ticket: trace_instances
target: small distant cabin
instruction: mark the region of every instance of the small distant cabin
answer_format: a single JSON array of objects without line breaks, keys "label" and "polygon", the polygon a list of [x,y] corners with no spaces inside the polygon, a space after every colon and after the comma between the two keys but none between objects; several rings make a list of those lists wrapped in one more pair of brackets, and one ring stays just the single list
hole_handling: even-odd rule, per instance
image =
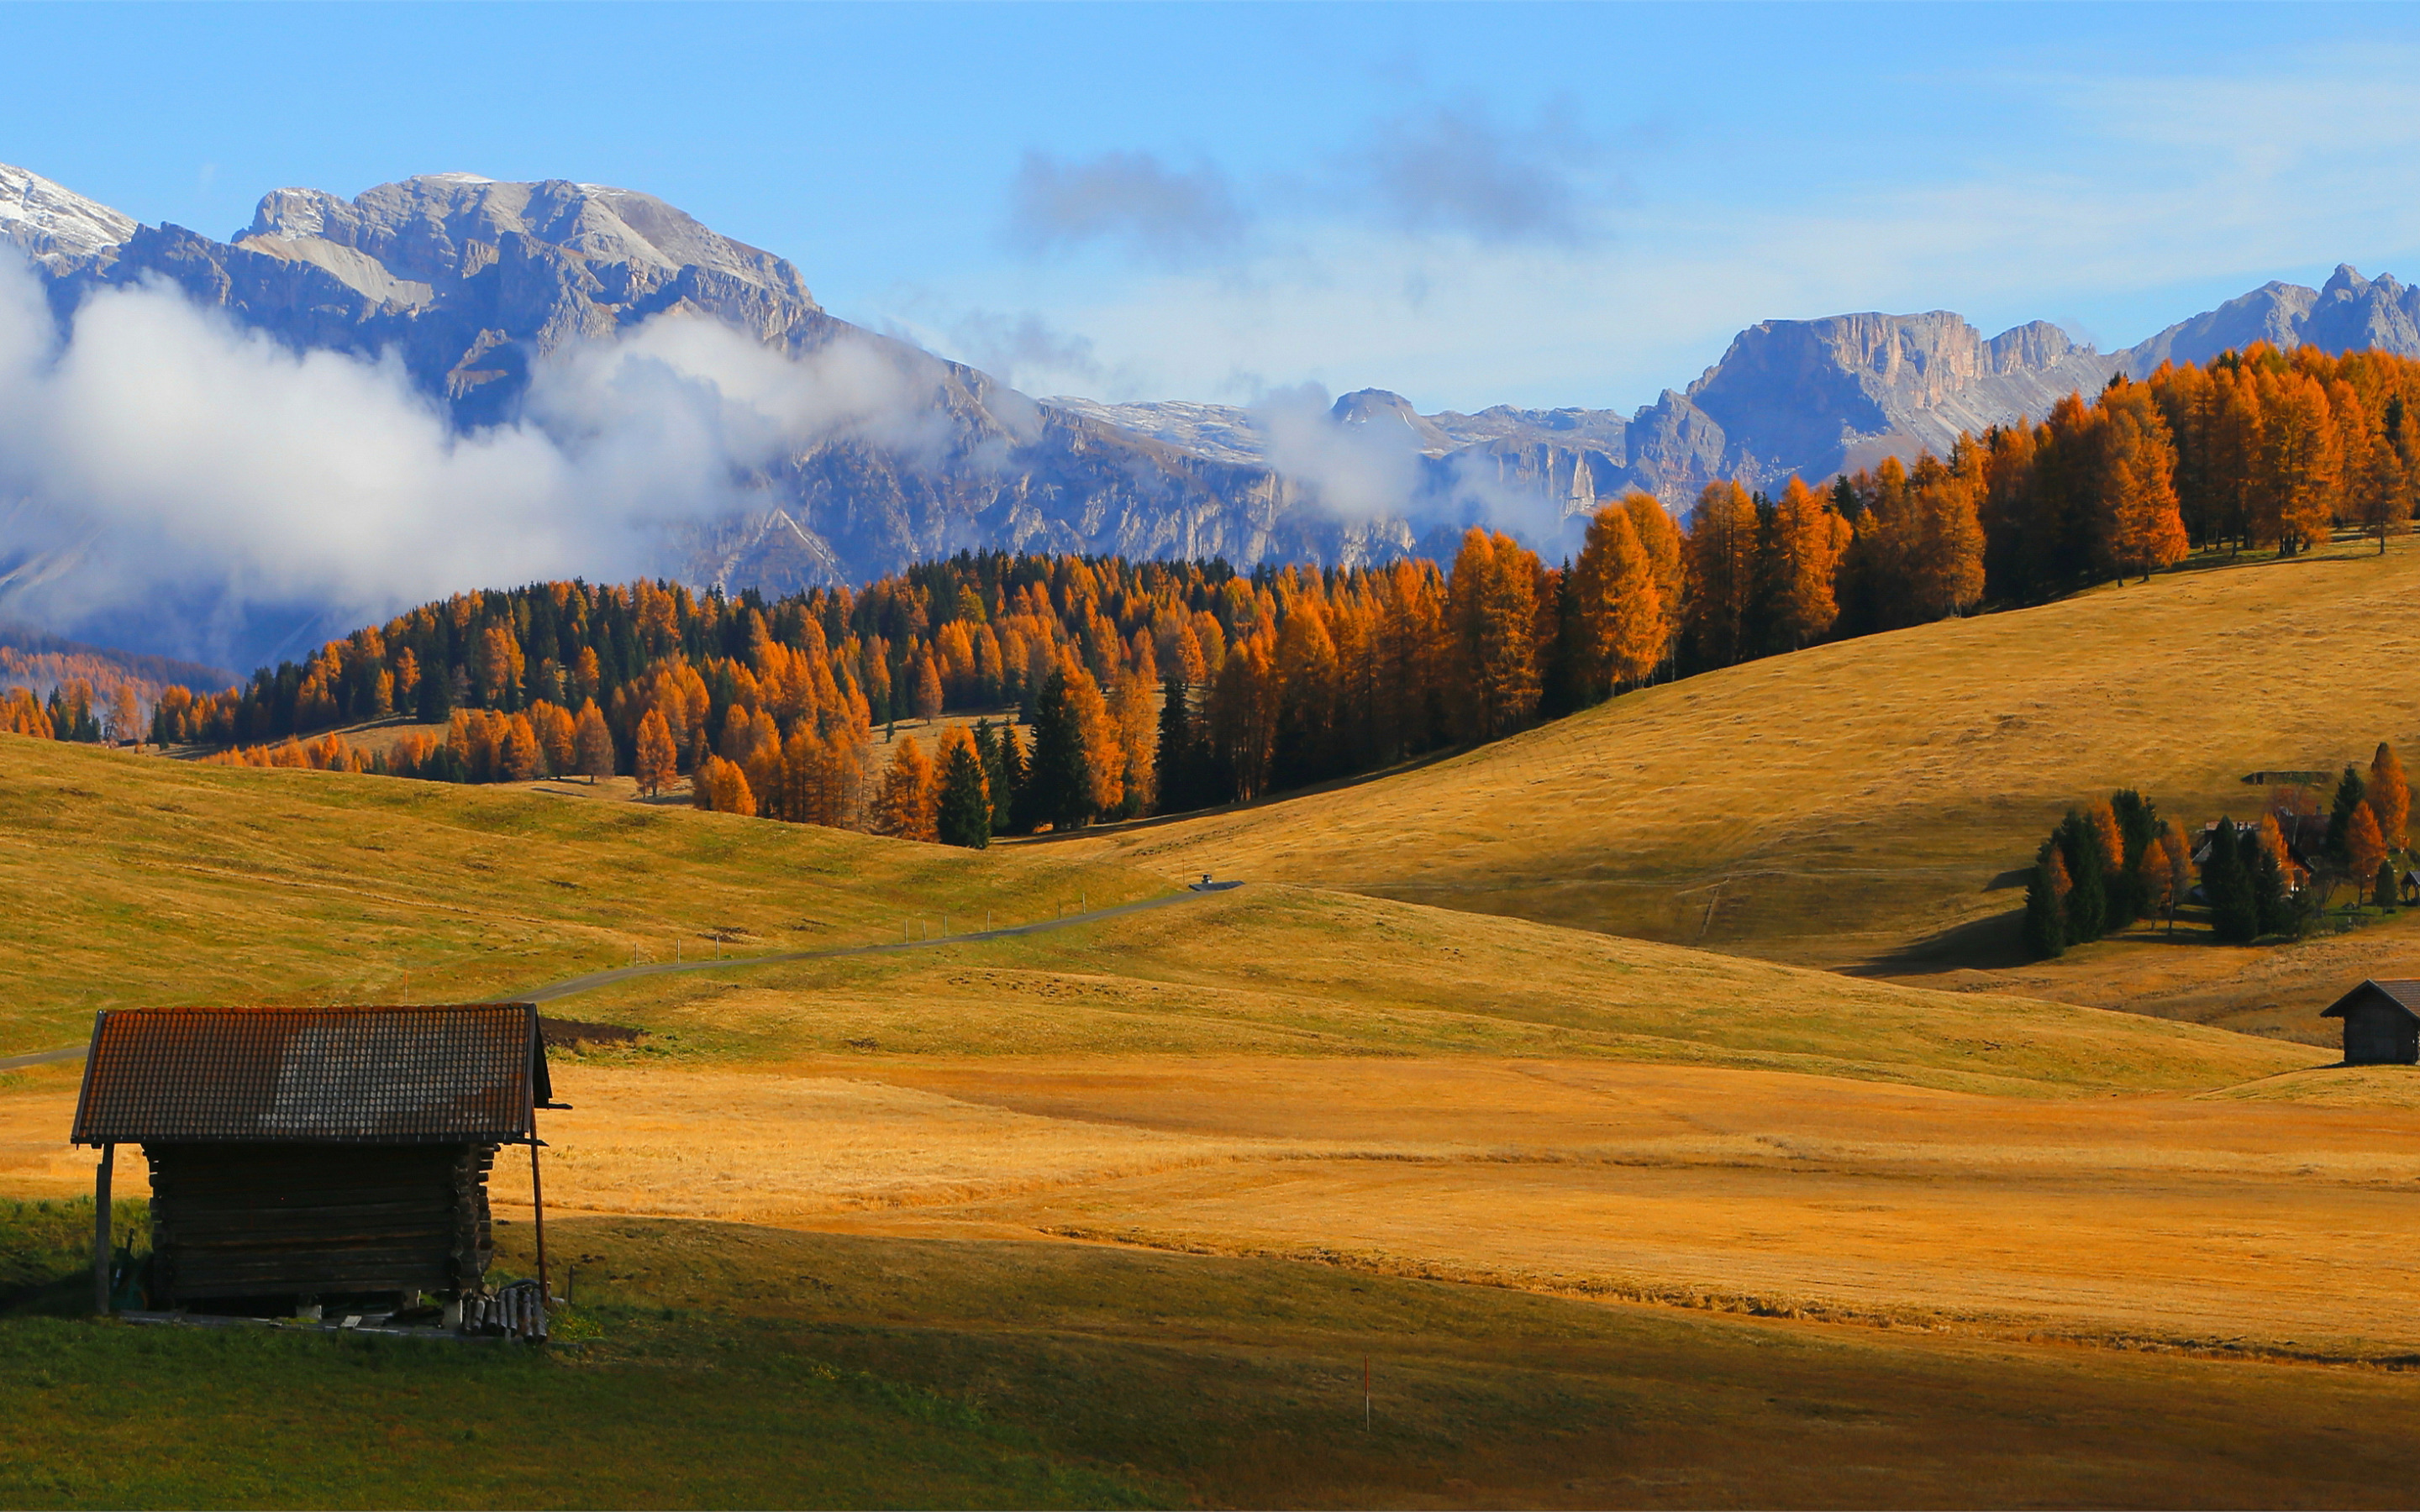
[{"label": "small distant cabin", "polygon": [[95,1025],[71,1139],[103,1150],[100,1191],[105,1226],[108,1171],[116,1144],[140,1144],[149,1167],[153,1251],[147,1291],[152,1308],[234,1312],[287,1311],[339,1298],[407,1307],[431,1294],[452,1303],[480,1289],[492,1255],[488,1179],[501,1146],[535,1143],[535,1110],[553,1101],[536,1010],[523,1003],[396,1007],[148,1009],[103,1012]]},{"label": "small distant cabin", "polygon": [[2343,1060],[2348,1065],[2420,1063],[2420,980],[2369,980],[2363,982],[2322,1012],[2322,1016],[2343,1020]]}]

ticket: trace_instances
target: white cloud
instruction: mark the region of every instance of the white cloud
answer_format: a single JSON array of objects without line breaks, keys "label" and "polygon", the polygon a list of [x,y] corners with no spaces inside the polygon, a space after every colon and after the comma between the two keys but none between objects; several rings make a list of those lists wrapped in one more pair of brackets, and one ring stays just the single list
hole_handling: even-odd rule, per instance
[{"label": "white cloud", "polygon": [[[614,342],[578,346],[535,365],[523,420],[461,435],[396,363],[319,350],[299,355],[159,285],[99,292],[85,302],[62,339],[33,275],[12,255],[0,255],[0,608],[64,627],[138,627],[157,605],[240,621],[247,605],[307,605],[358,621],[462,589],[575,574],[613,578],[658,567],[663,524],[746,507],[751,475],[841,432],[911,453],[938,444],[925,374],[886,347],[846,340],[796,361],[707,319],[666,316]],[[171,649],[221,656],[244,648],[187,641]]]}]

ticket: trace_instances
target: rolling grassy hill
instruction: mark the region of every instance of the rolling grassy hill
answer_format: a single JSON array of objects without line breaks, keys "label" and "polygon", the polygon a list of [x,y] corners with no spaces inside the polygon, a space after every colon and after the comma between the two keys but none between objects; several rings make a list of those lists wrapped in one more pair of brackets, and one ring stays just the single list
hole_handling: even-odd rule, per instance
[{"label": "rolling grassy hill", "polygon": [[0,1057],[82,1041],[95,1011],[118,1006],[215,1001],[438,1001],[490,998],[597,967],[705,953],[850,946],[939,929],[943,914],[1016,923],[1173,891],[1155,877],[1119,864],[1031,852],[976,853],[642,803],[589,802],[534,794],[306,771],[218,768],[0,734],[0,917],[8,920],[10,948],[0,955]]},{"label": "rolling grassy hill", "polygon": [[[1042,846],[973,853],[690,810],[325,773],[205,767],[0,736],[0,915],[23,922],[1,971],[0,1053],[72,1042],[101,1007],[178,1001],[437,1000],[500,995],[642,954],[854,945],[897,938],[903,918],[1011,923],[1172,891],[1113,856]],[[1264,887],[1063,932],[910,955],[864,957],[629,983],[574,1002],[687,1031],[684,1042],[706,1053],[787,1055],[865,1038],[945,1053],[1565,1054],[1693,1060],[2009,1091],[2225,1085],[2309,1063],[2310,1055],[2200,1029],[2019,998],[1929,993],[1703,952],[1341,893]]]},{"label": "rolling grassy hill", "polygon": [[2420,548],[2400,540],[2386,556],[2350,543],[2293,561],[2209,564],[2047,605],[1832,644],[1656,687],[1492,746],[1355,785],[1236,810],[1045,843],[1163,871],[1284,880],[1827,966],[1868,964],[1909,970],[2011,962],[2019,885],[2040,836],[2074,801],[2133,785],[2186,822],[2257,811],[2263,793],[2242,779],[2253,770],[2331,769],[2367,758],[2377,739],[2420,740],[2420,625],[2409,609],[2420,588]]}]

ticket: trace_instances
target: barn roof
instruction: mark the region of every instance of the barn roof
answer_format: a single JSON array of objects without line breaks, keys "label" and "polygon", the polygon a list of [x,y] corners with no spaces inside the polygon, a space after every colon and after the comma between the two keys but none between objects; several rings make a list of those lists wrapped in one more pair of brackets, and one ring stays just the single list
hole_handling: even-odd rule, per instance
[{"label": "barn roof", "polygon": [[490,1143],[519,1140],[533,1134],[533,1106],[552,1101],[546,1059],[533,1004],[494,1003],[448,1006],[142,1009],[104,1012],[96,1022],[71,1140],[84,1145],[150,1142]]},{"label": "barn roof", "polygon": [[2415,1018],[2420,1018],[2420,979],[2366,980],[2321,1012],[2323,1017],[2342,1017],[2348,1009],[2373,991]]}]

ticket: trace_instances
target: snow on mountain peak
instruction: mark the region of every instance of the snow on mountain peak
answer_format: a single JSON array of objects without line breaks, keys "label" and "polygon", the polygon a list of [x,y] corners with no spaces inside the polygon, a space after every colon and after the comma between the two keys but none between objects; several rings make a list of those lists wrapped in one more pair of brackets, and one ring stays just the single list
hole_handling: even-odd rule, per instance
[{"label": "snow on mountain peak", "polygon": [[139,227],[133,219],[26,170],[0,162],[0,237],[15,244],[34,260],[54,272],[63,272],[79,264],[91,261],[131,238]]}]

